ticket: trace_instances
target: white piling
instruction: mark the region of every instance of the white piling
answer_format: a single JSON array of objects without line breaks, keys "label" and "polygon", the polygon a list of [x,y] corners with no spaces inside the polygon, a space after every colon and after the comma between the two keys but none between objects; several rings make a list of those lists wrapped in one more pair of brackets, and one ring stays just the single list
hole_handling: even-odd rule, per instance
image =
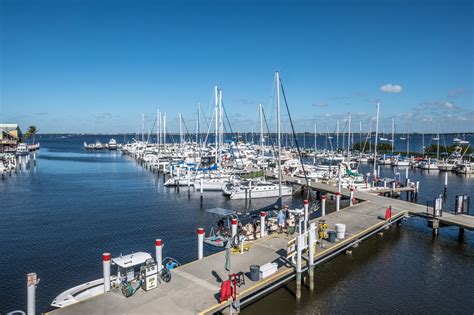
[{"label": "white piling", "polygon": [[203,180],[201,177],[200,182],[200,193],[202,196],[203,192]]},{"label": "white piling", "polygon": [[448,184],[448,174],[449,173],[445,172],[444,185],[444,189],[447,190]]},{"label": "white piling", "polygon": [[203,255],[204,237],[204,228],[198,228],[198,259],[201,260],[203,259]]},{"label": "white piling", "polygon": [[30,315],[35,315],[36,311],[36,286],[39,282],[39,280],[36,273],[28,273],[27,276],[27,314]]},{"label": "white piling", "polygon": [[353,206],[354,192],[354,188],[350,188],[350,206]]},{"label": "white piling", "polygon": [[261,214],[260,231],[260,236],[263,238],[265,235],[265,220],[266,212],[262,211],[261,210],[260,216]]},{"label": "white piling", "polygon": [[233,240],[234,238],[237,234],[237,219],[232,219],[231,224],[231,234]]},{"label": "white piling", "polygon": [[316,224],[317,223],[313,222],[310,225],[308,238],[309,238],[308,242],[309,250],[309,286],[310,290],[314,290],[314,257],[315,251],[316,231]]},{"label": "white piling", "polygon": [[304,232],[305,234],[307,230],[307,226],[309,221],[309,202],[308,200],[304,200]]},{"label": "white piling", "polygon": [[103,253],[102,257],[103,259],[103,268],[104,288],[104,292],[109,292],[110,290],[110,285],[111,261],[111,254],[109,253]]},{"label": "white piling", "polygon": [[321,215],[323,218],[326,214],[326,195],[322,195],[321,198],[321,211],[322,209]]},{"label": "white piling", "polygon": [[341,197],[340,192],[336,192],[336,211],[339,211],[340,209],[340,199]]},{"label": "white piling", "polygon": [[301,298],[301,283],[302,263],[302,254],[304,243],[304,239],[305,235],[304,234],[300,234],[297,238],[297,244],[296,271],[296,295],[297,299]]},{"label": "white piling", "polygon": [[156,239],[155,244],[155,256],[157,265],[157,269],[159,272],[162,268],[162,259],[163,261],[162,254],[162,245],[163,247],[162,240],[160,239]]},{"label": "white piling", "polygon": [[409,173],[409,168],[408,167],[404,170],[406,171],[405,174],[405,178],[408,179]]}]

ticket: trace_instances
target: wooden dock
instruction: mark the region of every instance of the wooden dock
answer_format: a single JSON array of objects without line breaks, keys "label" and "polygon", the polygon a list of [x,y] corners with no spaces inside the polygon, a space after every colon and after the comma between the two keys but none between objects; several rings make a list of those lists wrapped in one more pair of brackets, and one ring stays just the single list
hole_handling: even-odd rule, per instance
[{"label": "wooden dock", "polygon": [[[220,252],[182,266],[172,271],[172,279],[170,283],[159,284],[158,288],[148,292],[139,291],[130,298],[125,298],[117,289],[71,306],[52,311],[51,314],[194,314],[198,313],[209,314],[228,309],[230,302],[218,303],[220,282],[228,279],[228,272],[224,269],[225,261],[225,252]],[[314,258],[316,264],[322,263],[343,252],[356,246],[365,239],[387,228],[404,217],[412,215],[426,217],[426,206],[367,193],[354,191],[354,196],[359,202],[350,207],[329,214],[323,217],[331,230],[337,222],[346,224],[346,237],[333,243],[323,240],[324,248],[317,247]],[[237,289],[238,295],[238,304],[241,308],[272,290],[292,280],[295,276],[295,269],[286,258],[287,242],[294,237],[284,234],[272,234],[264,238],[249,243],[250,247],[248,253],[231,253],[232,273],[245,272],[245,283]],[[436,218],[441,224],[457,226],[464,229],[474,230],[474,217],[465,215],[456,215],[445,212],[442,217]],[[267,278],[254,282],[248,277],[250,265],[261,265],[275,261],[278,265],[278,271]],[[311,183],[311,188],[327,193],[334,194],[338,191],[337,187],[319,183]],[[388,206],[392,206],[392,217],[388,220],[382,219]],[[346,197],[350,196],[350,190],[342,189],[341,194]],[[304,270],[307,263],[305,258],[303,262]],[[285,177],[288,182],[294,179]]]}]

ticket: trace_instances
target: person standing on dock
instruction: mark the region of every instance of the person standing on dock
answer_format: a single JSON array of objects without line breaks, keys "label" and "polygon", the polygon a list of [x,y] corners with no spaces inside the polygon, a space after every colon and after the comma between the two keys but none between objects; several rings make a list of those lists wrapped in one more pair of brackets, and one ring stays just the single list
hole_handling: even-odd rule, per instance
[{"label": "person standing on dock", "polygon": [[286,217],[285,212],[281,209],[280,209],[277,217],[278,221],[278,224],[280,232],[281,234],[283,231],[283,229],[285,225]]}]

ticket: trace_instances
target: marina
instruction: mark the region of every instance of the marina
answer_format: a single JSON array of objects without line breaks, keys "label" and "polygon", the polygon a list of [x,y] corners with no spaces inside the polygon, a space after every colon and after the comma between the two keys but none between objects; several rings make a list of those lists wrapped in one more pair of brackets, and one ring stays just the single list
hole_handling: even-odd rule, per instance
[{"label": "marina", "polygon": [[0,91],[0,315],[193,314],[474,314],[474,171],[473,48],[474,4],[461,0],[442,0],[428,4],[420,0],[377,3],[370,1],[176,1],[68,1],[0,0],[1,40]]},{"label": "marina", "polygon": [[[319,192],[319,197],[327,195],[327,213],[324,217],[327,223],[333,228],[335,223],[342,223],[346,225],[346,237],[343,241],[339,240],[335,244],[324,241],[325,249],[317,248],[314,260],[316,265],[330,260],[324,257],[334,253],[344,253],[359,245],[359,240],[372,233],[384,232],[387,226],[403,218],[413,216],[423,217],[427,226],[427,206],[414,203],[380,196],[384,194],[388,196],[392,194],[392,189],[384,189],[383,185],[373,192],[367,191],[360,191],[341,188],[341,207],[339,212],[336,211],[336,196],[339,190],[337,186],[316,182],[310,182],[310,188],[315,192]],[[224,278],[226,274],[223,270],[225,252],[219,251],[213,255],[211,248],[205,247],[206,254],[203,260],[194,262],[193,255],[189,255],[190,262],[171,272],[173,276],[170,283],[163,283],[154,291],[147,292],[137,291],[137,295],[124,300],[121,293],[117,291],[102,295],[75,306],[60,308],[59,312],[88,312],[86,307],[95,308],[99,307],[95,303],[106,305],[112,304],[100,301],[104,298],[120,299],[117,307],[130,307],[130,313],[146,310],[145,304],[153,311],[158,307],[154,300],[159,301],[160,309],[178,307],[181,312],[212,312],[226,308],[228,303],[219,304],[215,296],[219,291],[219,282],[213,274],[217,274]],[[277,261],[279,265],[278,270],[269,281],[254,282],[246,278],[245,285],[238,288],[239,296],[242,302],[242,310],[262,296],[261,291],[270,288],[269,292],[273,291],[272,284],[278,287],[287,283],[293,283],[296,276],[294,267],[286,260],[287,242],[292,238],[278,233],[263,239],[258,238],[248,243],[250,249],[242,255],[237,253],[232,254],[234,270],[248,273],[250,265],[258,264],[262,265],[268,262]],[[450,201],[449,208],[438,219],[441,226],[461,227],[469,231],[472,227],[472,215],[465,219],[465,215],[454,215],[450,213],[455,207]],[[194,290],[206,292],[209,297],[197,299],[200,303],[186,299],[187,304],[181,305],[174,299],[161,292],[176,292],[177,296],[181,294],[196,294],[193,290],[189,288],[189,283],[193,283]],[[192,192],[191,196],[199,205],[200,189],[184,187],[179,192],[176,187],[167,188],[163,185],[164,181],[159,180],[166,190],[173,189],[177,195],[182,194],[184,199],[189,199],[188,192]],[[299,187],[305,182],[300,177],[283,176],[283,181],[293,187],[296,193],[291,204],[298,203],[296,196],[302,191]],[[165,178],[171,176],[154,172],[148,166],[137,163],[138,167],[151,175]],[[390,224],[378,217],[385,215],[388,204],[392,206],[393,219]],[[313,194],[313,202],[320,208],[315,213],[318,219],[321,215],[321,201]],[[413,192],[414,188],[399,187],[397,191],[403,199],[406,190]],[[194,229],[189,232],[189,238],[196,240],[196,224]],[[206,194],[220,194],[209,190],[204,196],[204,203],[202,207],[206,208]],[[351,195],[355,198],[354,206],[348,208]],[[108,153],[99,153],[107,156],[113,157],[118,154],[111,151]],[[187,270],[193,265],[201,267],[195,267],[182,275],[180,270]],[[307,254],[303,260],[302,268],[305,269],[307,264]],[[252,199],[251,203],[264,205],[258,199]],[[203,222],[201,226],[205,228],[207,234],[209,230],[209,225]],[[166,238],[160,235],[154,237],[162,237],[164,244],[168,243]],[[136,298],[137,304],[127,302]],[[210,295],[210,287],[217,290]],[[192,273],[196,268],[201,271],[196,274]],[[20,173],[15,176],[21,176],[29,173]],[[205,263],[206,269],[199,265]],[[411,175],[415,181],[417,175]],[[465,235],[469,239],[470,231]],[[390,170],[382,167],[382,171]],[[354,221],[354,215],[359,218]],[[443,235],[443,228],[439,233]],[[53,156],[57,154],[54,149]],[[103,312],[108,312],[106,307]],[[46,157],[52,154],[46,153]],[[4,183],[8,185],[8,179]],[[421,192],[424,184],[421,184]],[[249,201],[243,201],[245,205]],[[164,301],[168,301],[168,307]],[[41,161],[41,151],[39,156]],[[224,196],[220,197],[226,200]]]}]

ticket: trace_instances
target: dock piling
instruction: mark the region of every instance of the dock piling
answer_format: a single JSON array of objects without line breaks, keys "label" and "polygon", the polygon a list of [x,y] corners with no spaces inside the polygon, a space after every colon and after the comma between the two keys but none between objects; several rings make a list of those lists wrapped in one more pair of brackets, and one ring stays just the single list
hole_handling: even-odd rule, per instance
[{"label": "dock piling", "polygon": [[231,236],[233,240],[234,238],[237,234],[237,219],[232,219],[231,224]]},{"label": "dock piling", "polygon": [[322,195],[321,198],[321,211],[322,209],[321,215],[323,218],[326,214],[326,195]]},{"label": "dock piling", "polygon": [[307,225],[309,221],[309,204],[308,200],[304,200],[304,233],[306,233],[307,229]]},{"label": "dock piling", "polygon": [[265,219],[266,213],[263,211],[261,211],[260,216],[261,214],[260,231],[260,236],[262,239],[265,235]]},{"label": "dock piling", "polygon": [[109,253],[103,253],[102,257],[103,259],[103,268],[104,288],[104,292],[109,292],[110,290],[110,279],[111,263],[110,258],[111,260],[111,254]]},{"label": "dock piling", "polygon": [[301,290],[302,270],[302,252],[304,244],[304,234],[299,234],[297,240],[297,247],[296,268],[296,298],[299,299],[301,298]]},{"label": "dock piling", "polygon": [[309,250],[309,266],[308,270],[309,280],[309,288],[311,291],[314,290],[314,261],[316,233],[316,224],[317,223],[313,222],[310,225],[308,238],[309,238],[308,242]]},{"label": "dock piling", "polygon": [[354,194],[354,188],[351,187],[350,190],[350,206],[353,206]]},{"label": "dock piling", "polygon": [[198,260],[202,260],[203,259],[203,255],[204,237],[204,228],[198,228]]},{"label": "dock piling", "polygon": [[163,247],[162,240],[160,239],[156,239],[155,242],[155,256],[157,265],[157,269],[159,272],[162,268],[162,245]]},{"label": "dock piling", "polygon": [[448,192],[447,191],[448,185],[448,172],[445,172],[444,185],[444,193]]},{"label": "dock piling", "polygon": [[30,315],[35,315],[36,313],[36,287],[39,282],[39,280],[36,273],[28,273],[27,276],[27,314]]},{"label": "dock piling", "polygon": [[340,192],[336,192],[336,211],[338,212],[340,209],[340,200],[341,196]]}]

